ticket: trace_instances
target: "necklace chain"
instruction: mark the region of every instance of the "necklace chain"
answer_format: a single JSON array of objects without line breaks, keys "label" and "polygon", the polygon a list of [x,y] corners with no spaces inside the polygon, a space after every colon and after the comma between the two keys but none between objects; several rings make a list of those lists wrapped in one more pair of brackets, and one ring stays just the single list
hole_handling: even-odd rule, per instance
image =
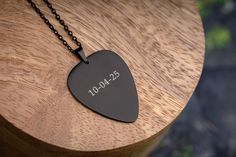
[{"label": "necklace chain", "polygon": [[[58,38],[69,51],[74,54],[76,53],[72,48],[67,42],[59,33],[50,22],[41,11],[32,0],[27,0],[30,4],[31,6],[35,11],[44,21],[52,31]],[[60,16],[53,7],[51,3],[47,0],[43,0],[48,7],[51,11],[53,15],[55,15],[56,20],[64,27],[64,29],[71,38],[73,41],[78,47],[77,49],[82,50],[82,48],[81,44],[77,39],[77,37],[73,35],[73,32],[69,29],[68,25],[65,24],[64,20],[62,20]]]}]

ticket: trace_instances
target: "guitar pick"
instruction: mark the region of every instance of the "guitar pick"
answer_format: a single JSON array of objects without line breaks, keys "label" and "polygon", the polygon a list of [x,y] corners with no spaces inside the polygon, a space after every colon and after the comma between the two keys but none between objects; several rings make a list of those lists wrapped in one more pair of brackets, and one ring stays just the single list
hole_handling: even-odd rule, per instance
[{"label": "guitar pick", "polygon": [[69,90],[76,100],[77,100],[85,106],[94,111],[106,117],[116,120],[124,122],[133,122],[137,119],[139,107],[138,106],[138,97],[134,80],[130,71],[127,65],[119,55],[114,52],[107,50],[98,51],[87,57],[89,63],[81,62],[74,67],[69,74],[67,82]]}]

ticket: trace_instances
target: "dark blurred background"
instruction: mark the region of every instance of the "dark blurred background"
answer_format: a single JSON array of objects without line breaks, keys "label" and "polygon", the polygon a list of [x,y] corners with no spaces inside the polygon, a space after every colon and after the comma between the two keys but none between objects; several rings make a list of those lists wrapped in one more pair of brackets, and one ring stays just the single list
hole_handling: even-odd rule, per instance
[{"label": "dark blurred background", "polygon": [[206,52],[204,69],[199,83],[192,97],[184,111],[155,150],[151,153],[150,157],[236,157],[236,0],[197,0],[196,3],[202,18],[205,31],[206,45]]}]

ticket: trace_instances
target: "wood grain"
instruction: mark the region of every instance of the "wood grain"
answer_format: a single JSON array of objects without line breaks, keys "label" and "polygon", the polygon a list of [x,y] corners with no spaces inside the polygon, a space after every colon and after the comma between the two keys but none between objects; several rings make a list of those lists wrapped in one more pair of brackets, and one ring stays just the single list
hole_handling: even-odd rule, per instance
[{"label": "wood grain", "polygon": [[[164,129],[174,121],[184,108],[197,85],[202,69],[204,57],[204,35],[200,17],[195,7],[194,1],[174,0],[95,0],[51,0],[55,8],[84,46],[86,56],[102,49],[108,49],[116,52],[123,58],[130,68],[136,84],[139,97],[139,104],[140,108],[138,120],[134,123],[130,124],[113,121],[97,114],[88,109],[76,101],[67,89],[67,77],[70,71],[79,61],[76,57],[69,53],[25,0],[16,0],[12,1],[0,0],[0,88],[0,118],[2,122],[1,126],[11,132],[18,133],[14,130],[19,130],[33,139],[36,139],[56,147],[71,150],[84,152],[113,150],[137,145],[148,139],[155,137]],[[35,0],[40,9],[44,12],[67,41],[70,41],[69,37],[64,33],[63,29],[54,19],[49,10],[41,0]]]}]

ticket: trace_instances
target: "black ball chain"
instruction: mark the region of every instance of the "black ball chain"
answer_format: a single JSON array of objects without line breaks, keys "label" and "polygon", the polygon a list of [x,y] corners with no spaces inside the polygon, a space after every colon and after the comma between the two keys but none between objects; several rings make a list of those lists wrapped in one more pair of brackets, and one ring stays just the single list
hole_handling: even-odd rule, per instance
[{"label": "black ball chain", "polygon": [[[30,4],[31,6],[38,14],[44,21],[53,32],[63,44],[70,52],[74,53],[74,51],[71,47],[58,32],[50,22],[41,11],[32,0],[27,0]],[[64,20],[62,20],[60,16],[52,6],[52,4],[47,0],[43,0],[51,11],[55,16],[55,17],[64,28],[64,29],[71,38],[76,44],[78,47],[78,48],[82,49],[81,43],[77,40],[77,37],[73,35],[73,32],[69,29],[68,25],[65,24]]]}]

